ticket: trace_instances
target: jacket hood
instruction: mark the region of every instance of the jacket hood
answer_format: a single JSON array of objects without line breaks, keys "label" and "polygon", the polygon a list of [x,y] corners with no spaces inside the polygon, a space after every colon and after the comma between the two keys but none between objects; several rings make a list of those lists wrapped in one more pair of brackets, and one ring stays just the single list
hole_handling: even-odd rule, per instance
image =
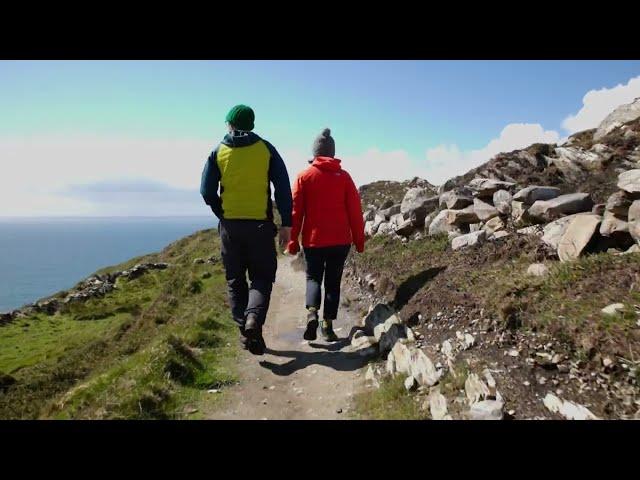
[{"label": "jacket hood", "polygon": [[252,132],[241,132],[235,131],[232,133],[227,133],[221,143],[231,148],[239,147],[243,147],[251,145],[259,141],[260,137]]},{"label": "jacket hood", "polygon": [[329,171],[341,171],[341,160],[335,158],[327,157],[323,157],[319,156],[314,158],[312,165],[313,166],[322,170]]}]

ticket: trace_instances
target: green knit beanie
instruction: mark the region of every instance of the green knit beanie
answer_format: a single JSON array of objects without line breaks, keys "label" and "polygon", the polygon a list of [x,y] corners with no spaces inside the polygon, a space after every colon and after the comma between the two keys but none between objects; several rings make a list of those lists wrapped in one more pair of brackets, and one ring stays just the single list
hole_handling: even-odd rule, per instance
[{"label": "green knit beanie", "polygon": [[245,131],[249,131],[253,130],[255,117],[254,111],[248,106],[240,104],[233,107],[227,115],[225,120],[234,127],[239,130]]}]

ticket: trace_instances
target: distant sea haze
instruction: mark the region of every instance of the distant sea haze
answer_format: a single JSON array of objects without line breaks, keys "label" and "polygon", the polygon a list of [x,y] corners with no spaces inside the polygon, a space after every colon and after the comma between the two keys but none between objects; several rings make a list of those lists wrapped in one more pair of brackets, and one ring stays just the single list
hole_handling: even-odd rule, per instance
[{"label": "distant sea haze", "polygon": [[0,312],[9,311],[60,291],[73,287],[76,283],[99,269],[126,261],[134,257],[159,251],[172,242],[200,230],[217,227],[217,220],[213,214],[207,217],[90,217],[42,218],[0,218]]}]

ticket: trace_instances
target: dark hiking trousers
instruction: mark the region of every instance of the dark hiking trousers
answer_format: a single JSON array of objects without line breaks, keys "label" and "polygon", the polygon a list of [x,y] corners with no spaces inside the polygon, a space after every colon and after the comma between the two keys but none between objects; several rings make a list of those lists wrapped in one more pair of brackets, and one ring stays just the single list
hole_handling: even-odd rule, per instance
[{"label": "dark hiking trousers", "polygon": [[304,248],[304,253],[306,264],[306,276],[307,280],[306,289],[306,308],[313,307],[319,310],[321,302],[321,286],[324,278],[324,286],[325,290],[323,318],[327,320],[336,320],[340,299],[340,286],[345,262],[350,249],[350,244],[326,247],[312,247]]},{"label": "dark hiking trousers", "polygon": [[[269,305],[272,288],[276,276],[277,264],[277,257],[274,238],[278,229],[272,221],[245,220],[227,220],[220,220],[219,227],[222,259],[225,270],[231,308],[234,321],[240,326],[244,326],[247,314],[255,313],[261,325],[264,324]],[[247,272],[251,284],[247,285]]]}]

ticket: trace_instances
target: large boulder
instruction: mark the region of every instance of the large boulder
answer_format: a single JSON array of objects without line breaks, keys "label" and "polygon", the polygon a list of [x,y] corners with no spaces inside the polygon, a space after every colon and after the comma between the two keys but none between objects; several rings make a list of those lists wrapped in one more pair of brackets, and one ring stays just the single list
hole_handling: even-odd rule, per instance
[{"label": "large boulder", "polygon": [[604,215],[601,226],[599,231],[602,236],[609,237],[622,234],[629,234],[629,229],[628,222],[618,217],[611,212],[607,211]]},{"label": "large boulder", "polygon": [[429,212],[427,207],[422,206],[408,212],[405,216],[411,223],[415,227],[420,228],[424,226],[426,217]]},{"label": "large boulder", "polygon": [[389,220],[389,222],[393,227],[397,227],[405,222],[403,215],[401,213],[397,213],[399,214],[392,215]]},{"label": "large boulder", "polygon": [[[589,151],[574,147],[558,147],[554,150],[558,158],[554,160],[556,164],[562,163],[563,166],[573,165],[588,170],[597,170],[602,169],[604,157],[595,152]],[[573,166],[569,168],[573,171]]]},{"label": "large boulder", "polygon": [[384,222],[379,225],[377,230],[375,234],[376,236],[387,235],[393,232],[393,228],[391,224],[387,222]]},{"label": "large boulder", "polygon": [[435,367],[435,366],[431,359],[420,349],[412,349],[410,357],[410,375],[414,377],[420,386],[425,386],[429,387],[434,385],[439,381],[441,374]]},{"label": "large boulder", "polygon": [[617,187],[633,195],[633,198],[637,198],[640,193],[640,169],[636,169],[632,170],[629,170],[620,174],[618,178]]},{"label": "large boulder", "polygon": [[396,234],[401,236],[406,237],[410,236],[415,230],[415,226],[413,224],[411,220],[404,220],[400,225],[396,226],[394,230]]},{"label": "large boulder", "polygon": [[372,221],[368,221],[365,223],[364,230],[365,236],[370,237],[374,235],[377,230],[377,226],[374,230],[374,222]]},{"label": "large boulder", "polygon": [[502,181],[493,179],[479,178],[475,178],[468,184],[468,188],[472,190],[478,198],[492,198],[494,193],[499,190],[511,190],[515,187],[515,183]]},{"label": "large boulder", "polygon": [[449,214],[450,210],[445,209],[438,213],[435,217],[431,222],[428,228],[429,235],[435,235],[443,233],[461,233],[458,227],[448,222]]},{"label": "large boulder", "polygon": [[640,245],[640,200],[635,200],[631,205],[628,212],[628,224],[629,232],[635,241]]},{"label": "large boulder", "polygon": [[501,231],[499,230],[504,230],[506,226],[503,220],[499,217],[494,217],[485,223],[482,228],[487,234],[489,236],[496,232]]},{"label": "large boulder", "polygon": [[564,234],[560,240],[558,247],[558,255],[561,261],[564,262],[579,258],[585,250],[598,230],[603,218],[593,214],[585,214],[574,217],[569,224]]},{"label": "large boulder", "polygon": [[439,203],[439,196],[432,196],[431,192],[427,188],[415,187],[409,189],[406,193],[402,201],[400,208],[400,212],[405,216],[411,211],[421,207],[425,207],[428,213],[429,213],[437,208]]},{"label": "large boulder", "polygon": [[599,125],[593,136],[594,141],[598,141],[604,137],[608,133],[616,127],[640,117],[640,97],[628,104],[625,104],[618,107],[606,117]]},{"label": "large boulder", "polygon": [[394,215],[401,213],[401,204],[397,204],[383,210],[380,210],[379,213],[384,216],[386,220],[388,220]]},{"label": "large boulder", "polygon": [[553,221],[559,217],[582,212],[590,212],[594,204],[589,193],[574,193],[559,196],[553,199],[545,201],[540,200],[535,202],[528,210],[528,215],[533,218],[543,222]]},{"label": "large boulder", "polygon": [[475,210],[475,206],[468,206],[463,209],[459,210],[447,210],[448,214],[447,218],[447,222],[452,225],[456,225],[458,226],[462,225],[478,223],[480,220]]},{"label": "large boulder", "polygon": [[498,210],[492,205],[478,198],[475,198],[474,201],[473,209],[479,220],[487,222],[486,221],[499,215]]},{"label": "large boulder", "polygon": [[520,190],[513,196],[513,200],[521,202],[526,205],[531,205],[539,200],[547,201],[557,197],[560,195],[560,189],[555,187],[545,186],[534,186],[529,186]]},{"label": "large boulder", "polygon": [[453,239],[451,245],[453,250],[457,250],[471,246],[480,245],[486,241],[486,233],[483,229],[479,231],[467,234],[458,236]]},{"label": "large boulder", "polygon": [[511,203],[513,199],[512,195],[508,191],[504,190],[497,190],[493,195],[493,204],[500,214],[505,215],[509,215],[511,212]]},{"label": "large boulder", "polygon": [[541,238],[544,243],[557,250],[560,241],[571,221],[576,217],[580,215],[585,215],[585,213],[580,214],[575,214],[560,218],[544,226],[542,238]]},{"label": "large boulder", "polygon": [[607,201],[605,209],[613,214],[617,216],[627,218],[629,208],[632,202],[628,195],[623,191],[618,191],[610,196]]},{"label": "large boulder", "polygon": [[458,188],[442,193],[439,198],[439,204],[440,208],[455,209],[461,209],[473,204],[473,195],[471,190],[467,188]]},{"label": "large boulder", "polygon": [[376,327],[381,324],[384,324],[391,316],[395,314],[395,310],[390,305],[382,303],[377,303],[368,313],[365,317],[363,323],[364,328],[365,326],[365,332],[371,335],[373,335]]},{"label": "large boulder", "polygon": [[369,221],[373,221],[375,218],[376,211],[372,208],[368,209],[363,213],[363,219],[365,222]]}]

